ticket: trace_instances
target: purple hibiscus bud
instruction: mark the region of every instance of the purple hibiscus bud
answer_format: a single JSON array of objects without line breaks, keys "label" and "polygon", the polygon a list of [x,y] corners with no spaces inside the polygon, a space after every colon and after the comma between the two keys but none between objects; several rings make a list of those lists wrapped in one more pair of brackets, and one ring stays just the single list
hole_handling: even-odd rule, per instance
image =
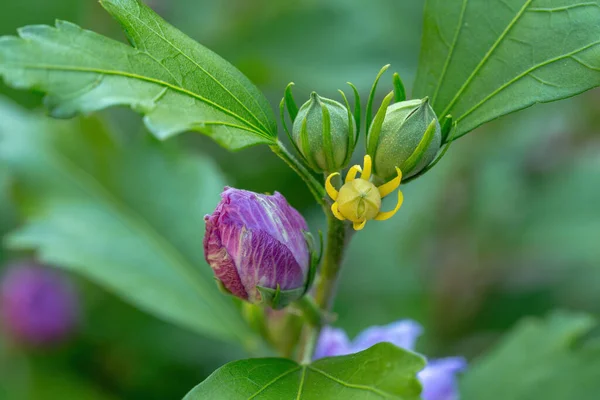
[{"label": "purple hibiscus bud", "polygon": [[73,333],[79,322],[79,313],[78,296],[73,286],[66,276],[57,271],[40,265],[34,262],[19,262],[8,267],[0,283],[0,318],[3,327],[16,342],[33,346],[45,346],[59,343],[65,340]]},{"label": "purple hibiscus bud", "polygon": [[260,288],[271,290],[281,290],[281,295],[277,295],[278,306],[283,306],[303,295],[306,289],[310,266],[310,253],[305,233],[308,229],[306,222],[299,212],[290,206],[282,195],[276,192],[272,196],[226,187],[221,196],[222,200],[211,215],[205,216],[206,230],[204,241],[205,258],[224,288],[233,295],[253,303],[269,302]]},{"label": "purple hibiscus bud", "polygon": [[423,386],[422,396],[423,400],[459,400],[456,378],[456,374],[465,370],[467,366],[466,360],[461,357],[451,357],[429,361],[425,369],[418,373],[418,377]]},{"label": "purple hibiscus bud", "polygon": [[[363,331],[351,342],[342,329],[325,327],[322,331],[317,344],[314,359],[325,357],[338,356],[359,352],[382,342],[389,342],[399,347],[409,350],[414,350],[417,339],[422,332],[422,328],[418,323],[408,320],[401,320],[385,326],[373,326]],[[422,400],[459,400],[456,379],[456,375],[467,367],[465,358],[459,357],[452,357],[429,361],[425,369],[418,373],[418,377],[423,386]]]}]

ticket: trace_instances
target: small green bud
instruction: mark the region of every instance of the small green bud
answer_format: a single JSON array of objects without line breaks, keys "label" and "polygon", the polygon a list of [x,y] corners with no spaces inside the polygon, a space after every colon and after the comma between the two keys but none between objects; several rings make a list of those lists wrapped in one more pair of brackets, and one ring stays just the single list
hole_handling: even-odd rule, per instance
[{"label": "small green bud", "polygon": [[310,98],[299,110],[293,124],[292,138],[308,165],[317,172],[329,172],[341,170],[347,165],[355,146],[356,123],[349,109],[337,101],[321,97],[313,91]]},{"label": "small green bud", "polygon": [[369,130],[367,141],[368,145],[368,152],[373,159],[373,166],[375,175],[384,181],[393,178],[397,173],[395,168],[399,167],[406,179],[418,173],[430,164],[434,159],[442,144],[441,127],[434,111],[430,105],[427,98],[424,99],[404,101],[391,105],[386,109],[383,123],[378,125],[375,119]]}]

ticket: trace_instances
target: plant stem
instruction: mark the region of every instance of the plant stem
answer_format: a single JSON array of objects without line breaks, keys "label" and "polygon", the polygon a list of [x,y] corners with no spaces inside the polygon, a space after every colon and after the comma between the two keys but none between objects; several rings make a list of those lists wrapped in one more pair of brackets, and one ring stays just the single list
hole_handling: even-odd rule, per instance
[{"label": "plant stem", "polygon": [[284,146],[278,139],[276,144],[270,146],[271,150],[291,167],[303,180],[306,184],[316,200],[319,204],[325,207],[326,205],[326,193],[323,186]]},{"label": "plant stem", "polygon": [[320,327],[314,327],[306,326],[303,331],[302,341],[298,357],[299,362],[306,365],[311,363],[314,352],[320,332]]},{"label": "plant stem", "polygon": [[298,300],[293,303],[302,313],[304,317],[305,322],[310,326],[317,327],[324,323],[325,317],[324,312],[320,309],[311,296],[307,295]]},{"label": "plant stem", "polygon": [[270,146],[271,150],[288,164],[304,181],[318,203],[322,206],[327,219],[327,242],[323,262],[315,286],[313,304],[311,299],[305,297],[305,301],[297,304],[303,311],[306,321],[299,346],[298,360],[303,363],[310,363],[324,321],[323,314],[327,314],[332,306],[345,248],[351,236],[348,224],[334,217],[330,208],[331,204],[327,201],[324,187],[285,147],[278,139],[276,144]]},{"label": "plant stem", "polygon": [[[315,302],[323,314],[328,313],[332,306],[345,249],[348,242],[351,236],[351,231],[349,231],[349,225],[341,221],[334,217],[328,205],[324,205],[323,209],[327,217],[328,230],[327,235],[327,243],[324,258],[315,286]],[[321,319],[321,323],[317,325],[312,325],[308,323],[304,326],[300,343],[297,359],[304,364],[310,363],[313,355],[320,332],[322,327],[323,319]]]},{"label": "plant stem", "polygon": [[328,230],[327,235],[327,242],[323,261],[316,285],[315,296],[315,300],[318,306],[327,313],[332,307],[339,274],[346,246],[352,234],[348,229],[348,224],[334,217],[329,207],[323,207],[327,217]]}]

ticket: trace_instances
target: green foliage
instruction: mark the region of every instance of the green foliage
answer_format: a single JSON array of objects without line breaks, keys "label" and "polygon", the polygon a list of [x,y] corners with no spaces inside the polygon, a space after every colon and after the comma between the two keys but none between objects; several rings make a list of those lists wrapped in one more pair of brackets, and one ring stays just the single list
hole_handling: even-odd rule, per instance
[{"label": "green foliage", "polygon": [[415,98],[430,96],[432,105],[440,117],[451,113],[458,125],[457,138],[486,122],[537,103],[554,101],[571,96],[600,85],[600,1],[578,2],[574,0],[520,0],[462,1],[428,0],[426,5],[424,29],[420,62],[414,93]]},{"label": "green foliage", "polygon": [[11,357],[6,343],[4,337],[0,334],[0,398],[11,400],[18,396],[23,397],[23,390],[20,388],[23,386],[22,381],[17,378],[22,368],[22,364],[21,360],[15,357]]},{"label": "green foliage", "polygon": [[[444,160],[446,166],[413,185],[403,187],[407,199],[401,213],[391,221],[371,226],[350,245],[336,307],[340,324],[352,331],[410,316],[428,325],[421,345],[435,349],[431,354],[478,354],[490,328],[501,331],[520,316],[540,312],[534,295],[543,290],[545,310],[559,306],[598,310],[598,185],[593,185],[600,166],[592,135],[574,135],[577,111],[586,103],[593,111],[595,98],[587,95],[574,108],[547,109],[533,118],[546,124],[518,124],[510,117],[500,136],[493,132],[473,138]],[[88,276],[150,313],[216,338],[245,340],[250,335],[231,304],[214,291],[210,271],[202,259],[202,214],[213,207],[222,184],[211,164],[150,141],[113,140],[93,121],[54,125],[0,106],[0,158],[12,171],[0,170],[0,232],[14,225],[7,194],[16,182],[16,199],[27,217],[25,227],[8,241],[18,248],[37,249],[44,258]],[[25,38],[0,39],[0,72],[10,85],[50,92],[48,103],[57,117],[118,105],[129,105],[146,116],[145,123],[161,139],[188,129],[204,132],[229,149],[274,142],[276,126],[265,98],[239,72],[223,73],[230,65],[172,28],[137,1],[105,1],[103,5],[120,21],[135,47],[131,48],[68,23],[23,29]],[[533,104],[570,96],[597,85],[598,2],[555,0],[428,0],[421,66],[415,93],[429,96],[441,118],[447,109],[459,120],[459,136],[489,120]],[[295,79],[304,94],[315,88],[328,94],[349,78],[367,90],[376,67],[389,61],[412,81],[421,3],[377,0],[366,6],[358,0],[271,2],[248,0],[220,1],[154,0],[151,6],[237,64],[268,91]],[[24,388],[14,399],[89,397],[101,386],[111,398],[164,398],[196,383],[216,365],[239,355],[226,353],[237,346],[202,345],[190,332],[188,341],[170,334],[168,325],[159,330],[101,310],[102,317],[85,312],[88,319],[112,332],[112,336],[95,327],[93,342],[64,357],[64,366],[53,360],[40,369],[9,359],[0,360],[0,397],[13,386]],[[594,323],[587,317],[559,315],[543,323],[531,322],[522,325],[498,348],[474,363],[464,382],[463,400],[594,399],[600,390],[593,375],[598,369],[599,349],[581,338]],[[301,398],[381,398],[374,393],[345,387],[318,374],[312,367],[355,385],[342,372],[371,385],[379,372],[353,366],[339,373],[317,363],[306,367],[281,359],[239,361],[225,366],[190,394],[191,398],[265,398],[296,398],[302,385]],[[298,206],[305,187],[290,178],[291,172],[270,163],[264,148],[233,159],[210,144],[204,148],[234,172],[229,183],[259,191],[281,190]],[[27,6],[6,6],[0,14],[0,33],[11,32],[16,24],[75,18],[86,7],[73,0],[46,2],[26,0]],[[77,23],[109,33],[95,1]],[[63,67],[114,69],[123,74],[25,69],[50,63]],[[566,113],[571,117],[558,129],[549,120]],[[586,132],[599,122],[591,116],[580,118]],[[260,392],[260,388],[284,373],[290,373]],[[399,101],[403,91],[396,80],[395,95]],[[61,372],[71,359],[71,372]],[[136,392],[123,389],[135,384]]]},{"label": "green foliage", "polygon": [[277,95],[291,79],[298,84],[296,91],[306,98],[313,89],[330,98],[337,96],[337,90],[349,79],[362,90],[367,90],[373,80],[373,74],[384,64],[391,63],[406,82],[412,82],[416,69],[424,0],[401,1],[393,0],[332,0],[328,1],[298,0],[291,2],[278,2],[259,0],[237,0],[225,1],[203,0],[180,0],[188,3],[186,8],[178,11],[178,27],[203,41],[219,47],[219,53],[239,66],[264,89]]},{"label": "green foliage", "polygon": [[162,145],[144,136],[123,144],[111,138],[97,121],[80,121],[75,123],[53,122],[22,111],[4,101],[0,105],[0,164],[4,164],[15,178],[17,195],[27,223],[7,238],[7,243],[13,247],[37,250],[44,261],[76,271],[106,287],[148,312],[201,333],[227,340],[247,340],[249,332],[233,304],[218,291],[202,253],[203,215],[214,208],[223,185],[220,174],[210,162]]},{"label": "green foliage", "polygon": [[[81,379],[77,375],[57,370],[56,370],[52,364],[46,364],[44,365],[36,365],[28,371],[31,377],[29,384],[30,388],[25,398],[39,400],[74,399],[99,400],[117,400],[117,397],[109,395],[102,389]],[[19,400],[19,398],[9,398],[5,400]]]},{"label": "green foliage", "polygon": [[[8,174],[8,171],[0,165],[0,240],[4,234],[12,228],[15,222],[13,206],[9,194],[11,184],[11,180]],[[5,251],[0,242],[0,264],[4,261],[5,255]]]},{"label": "green foliage", "polygon": [[167,23],[138,0],[106,0],[101,3],[121,24],[134,48],[130,47],[64,21],[58,21],[55,27],[39,25],[25,27],[19,30],[20,38],[4,37],[0,39],[0,73],[9,85],[19,88],[30,88],[49,93],[46,102],[54,117],[70,117],[77,113],[94,111],[114,105],[128,105],[145,116],[144,121],[149,130],[162,139],[191,129],[210,136],[223,146],[232,150],[260,143],[274,143],[276,135],[276,121],[267,101],[259,90],[240,72],[222,58],[194,41]]},{"label": "green foliage", "polygon": [[300,365],[292,360],[271,358],[242,360],[230,363],[217,370],[206,380],[191,391],[183,400],[218,399],[235,400],[239,399],[274,400],[293,398],[305,400],[338,399],[357,399],[364,400],[377,399],[418,400],[421,388],[415,374],[425,367],[425,361],[419,356],[388,343],[381,343],[359,353],[345,356],[321,359],[307,365]]},{"label": "green foliage", "polygon": [[[5,35],[12,35],[19,27],[33,23],[52,23],[57,19],[76,21],[80,19],[92,8],[97,6],[97,2],[83,2],[79,0],[42,1],[38,0],[23,0],[18,2],[3,2],[0,14],[0,36]],[[21,104],[31,107],[38,106],[41,97],[36,93],[16,90],[0,84],[0,95],[8,96]]]},{"label": "green foliage", "polygon": [[600,369],[600,343],[583,338],[596,324],[593,318],[578,314],[557,313],[544,320],[528,320],[521,324],[490,353],[471,365],[462,382],[461,399],[468,400],[520,400],[533,399],[556,400],[570,399],[589,400],[597,399],[600,388],[598,373]]}]

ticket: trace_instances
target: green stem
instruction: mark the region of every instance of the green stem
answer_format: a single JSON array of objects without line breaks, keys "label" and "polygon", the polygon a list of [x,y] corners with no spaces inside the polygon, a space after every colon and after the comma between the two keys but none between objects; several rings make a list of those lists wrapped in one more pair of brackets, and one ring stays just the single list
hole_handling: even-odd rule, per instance
[{"label": "green stem", "polygon": [[332,306],[345,248],[350,238],[349,224],[340,221],[333,216],[330,208],[331,204],[327,201],[324,187],[285,147],[279,140],[275,144],[270,146],[271,150],[288,164],[304,181],[318,203],[322,206],[327,218],[328,231],[327,236],[327,242],[323,262],[315,286],[315,301],[305,296],[305,300],[296,304],[302,309],[306,321],[298,351],[298,360],[303,363],[310,363],[322,325],[326,322],[323,316],[329,312]]},{"label": "green stem", "polygon": [[270,146],[271,150],[291,167],[302,179],[306,184],[316,200],[320,205],[324,206],[327,204],[325,199],[326,197],[326,193],[323,186],[284,146],[278,139],[276,144]]},{"label": "green stem", "polygon": [[320,327],[313,327],[305,326],[303,333],[301,345],[298,357],[299,362],[305,365],[310,364],[316,347],[317,342],[320,332]]},{"label": "green stem", "polygon": [[[330,210],[329,205],[325,205],[323,208],[326,215],[328,224],[327,241],[323,262],[315,285],[315,304],[320,309],[321,315],[328,313],[332,307],[340,271],[345,249],[351,236],[349,225],[335,218]],[[314,325],[309,322],[303,329],[297,359],[304,364],[310,363],[322,326],[326,319],[321,318],[319,325]]]},{"label": "green stem", "polygon": [[327,312],[331,309],[343,258],[345,249],[351,236],[351,232],[348,224],[334,217],[329,207],[323,207],[327,217],[328,228],[327,237],[327,243],[323,261],[316,286],[315,295],[316,304],[323,310]]},{"label": "green stem", "polygon": [[301,298],[293,303],[302,313],[306,322],[311,326],[316,327],[320,326],[325,320],[325,315],[321,309],[318,306],[310,295],[306,295]]}]

